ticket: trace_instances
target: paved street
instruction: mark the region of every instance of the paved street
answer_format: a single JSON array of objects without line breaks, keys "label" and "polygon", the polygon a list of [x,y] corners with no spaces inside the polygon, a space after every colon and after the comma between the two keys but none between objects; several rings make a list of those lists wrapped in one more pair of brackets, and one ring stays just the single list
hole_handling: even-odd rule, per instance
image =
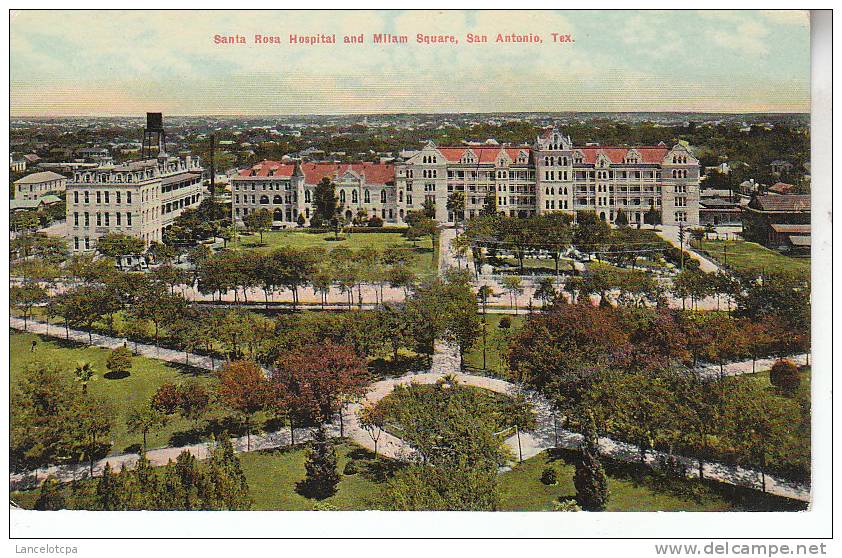
[{"label": "paved street", "polygon": [[[716,273],[719,269],[718,264],[714,261],[705,257],[691,249],[689,245],[690,234],[689,227],[685,229],[685,235],[684,250],[695,260],[699,262],[701,270],[708,273]],[[660,225],[660,230],[657,234],[664,239],[677,248],[681,249],[681,243],[679,237],[679,227],[672,225]]]}]

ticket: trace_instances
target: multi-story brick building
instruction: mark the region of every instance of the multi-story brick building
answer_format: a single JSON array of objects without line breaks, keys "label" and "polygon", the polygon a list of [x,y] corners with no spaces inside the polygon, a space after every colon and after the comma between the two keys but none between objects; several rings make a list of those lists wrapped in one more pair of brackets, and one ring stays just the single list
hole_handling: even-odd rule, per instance
[{"label": "multi-story brick building", "polygon": [[[346,217],[355,216],[359,210],[379,215],[388,223],[402,224],[408,211],[421,209],[428,199],[435,204],[436,219],[443,224],[476,216],[493,195],[499,213],[522,217],[553,211],[595,211],[601,219],[614,222],[619,210],[625,211],[630,223],[642,223],[651,207],[659,212],[663,223],[697,225],[699,221],[699,163],[686,147],[663,145],[634,147],[574,146],[569,138],[552,129],[530,146],[473,145],[458,147],[440,147],[431,142],[405,160],[399,160],[393,165],[362,163],[355,165],[316,164],[308,163],[298,166],[267,161],[244,170],[233,180],[234,218],[241,219],[246,211],[262,207],[272,210],[276,221],[286,226],[293,226],[301,213],[307,223],[312,212],[311,191],[323,176],[333,177]],[[447,209],[447,199],[454,192],[463,192],[465,199],[464,215],[455,215]]]},{"label": "multi-story brick building", "polygon": [[67,235],[70,247],[74,251],[95,250],[97,238],[113,232],[140,237],[147,244],[153,241],[161,242],[163,233],[187,207],[195,207],[200,203],[203,195],[202,169],[198,158],[190,157],[183,158],[169,157],[162,151],[157,158],[76,171],[67,186]]},{"label": "multi-story brick building", "polygon": [[241,223],[246,215],[260,209],[267,209],[272,213],[274,222],[281,226],[294,226],[301,215],[308,224],[313,213],[313,197],[316,186],[324,177],[329,177],[334,184],[344,218],[349,219],[364,214],[370,217],[375,215],[387,222],[396,222],[397,216],[394,182],[394,165],[368,163],[346,164],[324,163],[285,163],[274,161],[263,161],[253,166],[242,170],[231,179],[233,221]]}]

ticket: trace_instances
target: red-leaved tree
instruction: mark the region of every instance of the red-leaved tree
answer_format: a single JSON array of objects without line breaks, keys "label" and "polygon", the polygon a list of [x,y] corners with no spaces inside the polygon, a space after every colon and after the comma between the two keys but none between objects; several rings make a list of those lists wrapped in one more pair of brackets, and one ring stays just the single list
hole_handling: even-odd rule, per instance
[{"label": "red-leaved tree", "polygon": [[266,407],[270,396],[269,383],[263,371],[258,364],[251,361],[233,361],[219,371],[219,382],[218,392],[221,400],[226,407],[238,414],[244,419],[247,433],[247,449],[250,450],[250,438],[251,426],[254,415]]},{"label": "red-leaved tree", "polygon": [[[292,429],[294,421],[306,420],[319,423],[330,421],[342,408],[345,401],[362,396],[370,379],[365,360],[356,355],[352,347],[338,344],[329,341],[317,346],[305,346],[282,355],[278,359],[271,379],[275,405],[284,405]],[[340,425],[342,428],[342,418],[340,413]]]}]

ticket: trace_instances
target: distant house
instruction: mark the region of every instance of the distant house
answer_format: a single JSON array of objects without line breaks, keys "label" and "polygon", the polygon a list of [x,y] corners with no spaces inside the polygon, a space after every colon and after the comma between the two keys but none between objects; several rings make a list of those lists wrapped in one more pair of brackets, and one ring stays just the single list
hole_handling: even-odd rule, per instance
[{"label": "distant house", "polygon": [[10,172],[16,173],[17,172],[25,172],[27,163],[26,159],[20,158],[15,158],[10,153]]},{"label": "distant house", "polygon": [[724,197],[709,197],[707,198],[701,198],[699,202],[699,221],[700,225],[704,225],[711,224],[716,226],[721,225],[733,225],[741,223],[741,210],[739,204],[732,201]]},{"label": "distant house", "polygon": [[59,193],[66,191],[66,178],[60,174],[50,171],[43,171],[30,174],[19,179],[14,182],[14,189],[15,199],[28,200],[35,200],[47,194]]},{"label": "distant house", "polygon": [[790,162],[783,160],[775,160],[770,163],[770,167],[773,173],[782,174],[790,172],[794,167]]},{"label": "distant house", "polygon": [[742,209],[743,235],[746,239],[761,243],[771,248],[789,250],[797,247],[798,251],[803,251],[805,247],[809,248],[809,243],[804,237],[809,239],[811,218],[810,195],[769,194],[756,196]]},{"label": "distant house", "polygon": [[792,193],[796,186],[791,184],[779,182],[768,188],[768,193],[775,194],[788,194]]}]

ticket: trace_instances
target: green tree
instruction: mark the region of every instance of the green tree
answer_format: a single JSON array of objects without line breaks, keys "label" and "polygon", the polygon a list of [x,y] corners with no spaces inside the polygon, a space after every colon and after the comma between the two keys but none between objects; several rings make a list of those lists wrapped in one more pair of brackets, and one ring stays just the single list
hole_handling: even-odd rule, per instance
[{"label": "green tree", "polygon": [[516,297],[524,293],[521,277],[514,275],[503,276],[502,283],[503,288],[508,292],[510,297],[511,307],[515,310],[515,314],[517,314],[518,308],[516,301]]},{"label": "green tree", "polygon": [[582,422],[583,427],[580,459],[576,463],[574,478],[574,485],[576,489],[576,498],[579,505],[585,511],[604,511],[609,498],[608,480],[600,459],[599,446],[595,423],[592,415],[588,415]]},{"label": "green tree", "polygon": [[143,254],[145,250],[145,244],[143,240],[137,237],[125,234],[117,233],[108,233],[97,240],[96,248],[98,253],[111,257],[117,257],[125,255],[136,255]]},{"label": "green tree", "polygon": [[62,486],[55,477],[49,476],[42,482],[38,496],[33,506],[35,510],[46,511],[53,511],[66,509],[67,505],[64,495],[64,490]]},{"label": "green tree", "polygon": [[318,499],[324,499],[335,494],[340,480],[340,476],[337,470],[337,462],[335,450],[332,442],[327,438],[324,428],[320,427],[316,431],[305,465],[306,475],[304,490],[307,494]]},{"label": "green tree", "polygon": [[80,460],[87,460],[89,465],[89,473],[92,478],[95,459],[106,455],[111,446],[108,439],[113,427],[113,418],[115,414],[113,407],[110,403],[104,400],[86,395],[75,400],[69,411],[68,419],[72,421],[73,429],[68,432],[69,437],[68,444],[72,448],[73,454],[78,455]]},{"label": "green tree", "polygon": [[619,208],[616,213],[615,218],[615,224],[619,227],[623,227],[628,226],[629,222],[625,211],[621,208]]},{"label": "green tree", "polygon": [[27,330],[28,319],[31,315],[34,307],[47,301],[49,298],[47,291],[37,283],[26,281],[18,285],[12,285],[9,292],[10,304],[15,308],[21,311],[24,321],[24,331]]},{"label": "green tree", "polygon": [[261,208],[246,215],[243,220],[247,230],[251,232],[260,234],[260,243],[263,244],[263,233],[271,229],[272,223],[272,215],[267,209]]},{"label": "green tree", "polygon": [[151,431],[165,426],[168,421],[168,416],[150,405],[141,405],[132,409],[129,413],[126,419],[126,424],[128,432],[135,434],[142,433],[143,443],[142,449],[145,452],[147,448],[147,434]]},{"label": "green tree", "polygon": [[337,218],[340,208],[339,202],[336,194],[334,182],[328,177],[324,177],[316,186],[313,197],[314,215],[310,223],[314,226],[321,226],[322,223],[329,223]]},{"label": "green tree", "polygon": [[465,204],[465,194],[461,191],[455,191],[448,195],[446,207],[448,211],[452,213],[454,218],[454,222],[458,224],[460,220],[464,218]]},{"label": "green tree", "polygon": [[119,347],[111,351],[106,362],[106,366],[112,376],[120,378],[129,375],[132,365],[133,354],[127,347]]},{"label": "green tree", "polygon": [[74,371],[75,379],[82,384],[82,393],[86,395],[88,383],[96,379],[96,374],[91,362],[78,362]]}]

